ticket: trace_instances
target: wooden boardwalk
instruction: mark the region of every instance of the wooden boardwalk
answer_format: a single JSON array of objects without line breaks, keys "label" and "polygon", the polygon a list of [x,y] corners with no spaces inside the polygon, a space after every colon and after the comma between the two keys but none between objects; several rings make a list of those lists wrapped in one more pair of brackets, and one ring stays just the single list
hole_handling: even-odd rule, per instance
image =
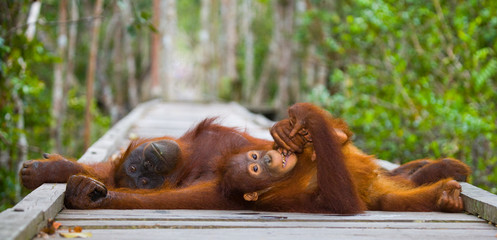
[{"label": "wooden boardwalk", "polygon": [[[92,233],[91,239],[423,239],[497,239],[497,228],[491,222],[497,222],[497,196],[463,182],[463,192],[466,210],[473,214],[461,213],[454,214],[433,212],[423,213],[397,212],[376,212],[370,211],[363,214],[347,216],[324,214],[278,213],[270,212],[194,210],[72,210],[63,208],[63,195],[66,184],[45,184],[34,191],[13,208],[6,210],[0,214],[0,239],[32,239],[50,218],[62,224],[60,232],[66,232],[70,228],[81,226],[84,232]],[[95,143],[79,160],[85,162],[102,161],[129,143],[129,136],[152,137],[167,135],[178,137],[195,124],[207,117],[219,116],[222,124],[248,130],[252,135],[262,138],[270,138],[268,129],[273,123],[261,116],[252,114],[242,107],[233,103],[227,104],[164,103],[159,101],[152,101],[141,105],[117,124]],[[57,233],[48,238],[62,238]],[[394,166],[381,162],[387,168]]]}]

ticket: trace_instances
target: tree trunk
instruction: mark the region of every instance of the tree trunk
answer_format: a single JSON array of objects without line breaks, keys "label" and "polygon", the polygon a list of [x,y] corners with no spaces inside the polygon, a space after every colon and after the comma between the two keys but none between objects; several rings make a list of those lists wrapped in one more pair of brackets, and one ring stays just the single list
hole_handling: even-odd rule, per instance
[{"label": "tree trunk", "polygon": [[268,53],[264,60],[263,66],[255,92],[252,98],[251,105],[261,107],[263,103],[267,101],[269,97],[268,94],[268,87],[269,81],[275,70],[278,58],[278,47],[280,36],[280,30],[276,27],[278,19],[277,16],[276,9],[273,9],[273,19],[274,25],[272,33],[271,40],[269,44],[269,48]]},{"label": "tree trunk", "polygon": [[218,12],[219,10],[219,1],[215,0],[201,0],[201,14],[200,12],[201,29],[199,35],[201,52],[200,57],[201,58],[200,62],[202,66],[202,76],[204,85],[203,88],[204,95],[205,100],[216,100],[219,94],[218,94],[220,70],[220,65],[219,57],[221,53],[218,39],[220,34],[216,23],[220,21]]},{"label": "tree trunk", "polygon": [[36,23],[37,23],[41,7],[41,1],[33,1],[31,5],[27,21],[27,25],[28,25],[27,29],[25,33],[28,40],[32,40],[35,34],[36,30]]},{"label": "tree trunk", "polygon": [[65,92],[64,91],[64,79],[66,66],[66,62],[67,32],[67,0],[61,0],[59,4],[58,36],[57,39],[57,54],[61,60],[55,63],[54,76],[54,81],[52,93],[52,117],[55,123],[51,127],[51,139],[56,142],[53,151],[60,153],[63,151],[62,140],[62,132],[64,120],[63,105]]},{"label": "tree trunk", "polygon": [[[109,64],[112,64],[113,69],[119,69],[121,72],[122,66],[119,62],[110,60],[111,58],[116,51],[120,52],[121,50],[119,47],[122,40],[120,33],[122,30],[120,12],[117,2],[114,2],[112,16],[105,30],[104,38],[102,42],[102,49],[98,56],[99,66],[96,70],[97,74],[97,81],[100,85],[99,99],[103,104],[105,109],[110,113],[111,121],[113,123],[117,122],[120,116],[119,105],[115,103],[115,96],[125,95],[123,92],[117,91],[115,95],[112,90],[113,85],[117,87],[121,85],[120,74],[113,74],[109,75],[107,72]],[[113,83],[118,80],[118,83]]]},{"label": "tree trunk", "polygon": [[[128,73],[128,97],[131,108],[135,107],[139,103],[138,94],[138,90],[136,80],[136,64],[133,51],[133,46],[132,37],[127,31],[123,31],[123,43],[124,51]],[[131,5],[129,0],[124,0],[122,5],[118,5],[122,7],[121,8],[122,14],[121,15],[122,19],[121,19],[124,24],[124,29],[125,29],[132,24],[133,18],[131,10]]]},{"label": "tree trunk", "polygon": [[112,78],[113,79],[112,83],[115,88],[115,101],[114,108],[117,113],[117,119],[125,115],[127,109],[126,100],[126,92],[125,87],[122,83],[123,75],[124,70],[125,72],[125,61],[122,49],[123,47],[123,35],[125,30],[119,20],[116,14],[117,19],[116,26],[116,30],[113,34],[112,40],[114,38],[112,56],[113,69]]},{"label": "tree trunk", "polygon": [[78,27],[77,21],[79,17],[79,13],[77,4],[77,0],[71,0],[71,10],[70,17],[71,23],[69,27],[68,49],[67,50],[67,59],[66,80],[67,82],[65,91],[66,93],[70,86],[73,86],[77,84],[77,80],[74,71],[74,65],[77,37],[77,25]]},{"label": "tree trunk", "polygon": [[290,87],[291,71],[293,52],[293,21],[295,2],[292,0],[278,0],[274,7],[277,20],[275,23],[276,25],[276,31],[280,31],[278,49],[277,73],[278,87],[275,102],[275,106],[279,111],[278,115],[281,116],[286,114],[286,110],[290,102],[290,95],[289,97]]},{"label": "tree trunk", "polygon": [[94,17],[92,28],[92,35],[90,44],[90,54],[88,63],[86,85],[86,98],[85,121],[85,128],[84,141],[85,149],[88,149],[91,143],[91,111],[93,100],[93,87],[97,56],[98,40],[100,26],[101,20],[100,15],[102,14],[102,10],[103,0],[97,0],[95,4],[94,11]]},{"label": "tree trunk", "polygon": [[207,93],[211,91],[209,83],[211,82],[209,76],[209,71],[211,63],[211,50],[212,52],[211,43],[211,38],[209,28],[210,17],[211,1],[209,0],[201,0],[200,17],[199,43],[197,58],[197,64],[199,65],[196,75],[202,85],[202,92]]},{"label": "tree trunk", "polygon": [[224,46],[223,69],[224,71],[223,76],[224,80],[228,82],[230,86],[231,92],[231,99],[240,100],[240,87],[236,66],[236,49],[238,40],[237,37],[237,33],[236,29],[237,25],[237,4],[236,0],[222,0],[222,13],[224,28]]},{"label": "tree trunk", "polygon": [[173,72],[173,61],[174,63],[173,55],[175,51],[174,46],[174,37],[176,33],[176,24],[177,20],[176,13],[176,0],[164,0],[160,2],[161,16],[159,27],[159,31],[161,35],[162,44],[161,57],[160,75],[159,79],[161,80],[162,92],[162,98],[166,100],[171,100],[175,99],[175,97],[173,89],[174,85]]},{"label": "tree trunk", "polygon": [[[160,95],[159,69],[160,63],[159,53],[160,53],[160,32],[152,33],[151,56],[151,95],[155,97]],[[155,29],[159,29],[161,9],[160,6],[160,0],[153,0],[153,24]]]},{"label": "tree trunk", "polygon": [[[25,128],[24,113],[24,104],[17,91],[13,91],[12,97],[15,103],[15,111],[18,117],[16,124],[16,130],[19,131],[19,137],[17,141],[17,155],[18,157],[15,172],[19,172],[22,166],[23,162],[27,160],[28,150],[28,144],[26,136],[24,133]],[[20,188],[16,188],[16,199],[17,201],[21,199],[21,195]],[[16,182],[20,184],[19,176],[20,175],[16,174]]]},{"label": "tree trunk", "polygon": [[245,65],[244,70],[244,77],[245,83],[243,87],[243,101],[248,104],[253,93],[254,83],[254,38],[251,26],[253,19],[253,9],[252,0],[243,0],[241,7],[242,21],[241,26],[241,30],[244,41],[245,49],[244,61]]},{"label": "tree trunk", "polygon": [[261,74],[256,93],[252,102],[253,106],[260,106],[267,98],[267,86],[272,73],[275,69],[278,87],[275,99],[275,107],[281,111],[278,115],[284,114],[289,103],[290,96],[289,95],[290,88],[289,87],[291,75],[291,71],[293,52],[292,36],[293,36],[293,20],[295,2],[292,0],[278,0],[273,2],[273,17],[274,27],[268,55],[266,58],[263,70]]}]

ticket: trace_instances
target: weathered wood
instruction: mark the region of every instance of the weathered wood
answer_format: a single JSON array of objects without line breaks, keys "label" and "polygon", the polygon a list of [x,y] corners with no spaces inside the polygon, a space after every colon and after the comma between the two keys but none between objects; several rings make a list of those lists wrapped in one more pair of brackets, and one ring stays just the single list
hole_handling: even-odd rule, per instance
[{"label": "weathered wood", "polygon": [[0,239],[13,239],[18,240],[29,239],[33,237],[38,232],[40,228],[40,224],[44,222],[43,214],[41,211],[35,210],[21,212],[17,212],[10,208],[0,213]]},{"label": "weathered wood", "polygon": [[13,207],[13,210],[17,212],[25,212],[33,210],[38,210],[42,211],[45,215],[45,219],[52,218],[61,210],[59,209],[54,209],[53,206],[56,205],[63,205],[63,198],[62,196],[65,190],[65,184],[55,184],[51,183],[49,184],[44,184],[36,189],[28,195],[21,201]]},{"label": "weathered wood", "polygon": [[0,214],[0,239],[28,239],[35,235],[46,223],[48,219],[54,219],[56,214],[61,210],[63,203],[63,194],[65,190],[65,184],[44,184],[32,192],[16,205],[12,208],[6,210]]},{"label": "weathered wood", "polygon": [[390,171],[398,167],[400,165],[396,164],[383,160],[379,160],[378,158],[377,162],[379,165],[385,169]]},{"label": "weathered wood", "polygon": [[324,214],[291,213],[283,212],[266,212],[244,211],[197,210],[96,210],[76,210],[66,209],[58,214],[57,219],[60,220],[94,219],[105,220],[113,219],[118,220],[155,220],[159,221],[164,220],[209,220],[216,221],[220,220],[239,221],[268,221],[272,220],[281,221],[357,221],[365,222],[378,221],[390,221],[403,222],[407,221],[430,222],[478,222],[483,223],[486,221],[467,214],[458,214],[434,212],[398,212],[376,211],[368,211],[362,214],[352,215]]},{"label": "weathered wood", "polygon": [[195,220],[187,221],[159,221],[155,220],[151,221],[127,220],[116,221],[114,220],[103,220],[93,219],[90,221],[86,220],[56,220],[66,229],[76,226],[80,226],[86,230],[95,229],[122,229],[131,228],[135,229],[142,228],[144,229],[153,227],[158,228],[190,229],[213,228],[353,228],[358,229],[362,228],[391,229],[466,229],[470,230],[481,229],[496,231],[494,226],[477,222],[442,222],[394,221],[371,221],[365,222],[343,221],[336,221],[332,222],[324,221],[267,221],[263,220],[257,221],[235,221],[231,220],[223,221],[214,221],[210,220],[204,221]]},{"label": "weathered wood", "polygon": [[[403,239],[435,239],[439,240],[446,239],[495,239],[495,230],[479,229],[412,229],[366,228],[333,228],[332,226],[328,228],[307,228],[303,227],[289,228],[237,228],[230,228],[180,229],[162,229],[158,228],[142,229],[92,229],[89,231],[94,236],[90,239],[118,239],[122,240],[129,239],[212,239],[221,240],[225,239],[229,240],[238,239],[279,239],[283,240],[296,239]],[[59,239],[62,237],[54,235],[52,239]]]},{"label": "weathered wood", "polygon": [[497,197],[496,195],[467,183],[461,183],[462,187],[462,196],[464,203],[465,207],[465,211],[475,215],[493,223],[497,223]]},{"label": "weathered wood", "polygon": [[268,129],[275,123],[260,115],[251,113],[240,105],[236,103],[223,104],[217,103],[204,104],[192,103],[160,103],[151,108],[141,119],[135,122],[134,126],[129,132],[135,135],[142,137],[159,137],[165,135],[175,137],[180,137],[189,129],[193,127],[198,123],[208,117],[218,117],[217,122],[226,126],[239,128],[241,131],[246,130],[255,137],[267,139],[271,139]]}]

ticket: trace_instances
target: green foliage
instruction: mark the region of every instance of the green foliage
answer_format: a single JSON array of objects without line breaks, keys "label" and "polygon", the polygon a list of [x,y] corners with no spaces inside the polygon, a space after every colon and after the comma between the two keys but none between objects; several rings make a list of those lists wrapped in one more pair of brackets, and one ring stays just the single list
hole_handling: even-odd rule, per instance
[{"label": "green foliage", "polygon": [[[29,143],[36,142],[38,147],[43,148],[49,148],[48,142],[49,134],[46,127],[50,125],[51,119],[48,112],[50,104],[47,94],[45,84],[32,69],[34,65],[52,63],[55,57],[46,51],[42,44],[36,40],[28,41],[23,34],[15,34],[6,39],[0,38],[0,55],[2,56],[1,69],[0,98],[2,101],[0,104],[0,133],[1,137],[0,146],[0,151],[7,161],[0,164],[0,178],[3,179],[0,189],[1,196],[0,209],[10,206],[18,200],[20,196],[20,188],[16,178],[19,159],[18,144],[21,135],[25,135]],[[38,156],[41,154],[31,147],[28,157]],[[24,120],[24,128],[19,128],[18,124],[21,119],[20,108],[23,110],[22,116]]]},{"label": "green foliage", "polygon": [[200,26],[200,0],[192,0],[188,1],[176,1],[177,7],[178,27],[184,31],[185,33],[189,35],[189,39],[194,42],[197,42],[198,34]]},{"label": "green foliage", "polygon": [[[60,60],[41,43],[36,38],[30,41],[26,37],[22,28],[18,29],[12,27],[18,24],[17,18],[28,12],[30,1],[10,1],[5,5],[10,8],[2,10],[8,18],[0,17],[0,135],[0,210],[13,206],[26,193],[26,189],[21,189],[18,178],[18,169],[21,159],[19,140],[24,134],[28,146],[27,159],[34,159],[39,158],[43,152],[49,152],[53,148],[50,133],[50,127],[53,121],[50,111],[52,98],[53,64]],[[83,152],[82,140],[83,118],[85,102],[84,88],[79,88],[75,85],[68,97],[68,107],[64,129],[60,130],[64,135],[64,146],[67,152],[62,154],[75,153],[71,156],[80,156]],[[96,140],[110,125],[109,117],[103,115],[95,105],[92,109],[94,118],[93,125],[92,140]],[[78,52],[84,58],[78,58],[85,71],[86,59],[87,48],[79,47]],[[43,15],[49,17],[56,16],[57,7],[50,8],[50,2],[45,4],[47,10]],[[48,35],[55,34],[54,28],[45,30]],[[40,24],[38,30],[43,29]]]},{"label": "green foliage", "polygon": [[[473,170],[473,183],[497,193],[497,147],[497,114],[495,110],[497,101],[497,16],[489,13],[497,12],[497,3],[493,1],[409,1],[356,0],[352,1],[336,1],[332,10],[317,6],[305,14],[307,24],[299,32],[302,42],[317,44],[322,55],[327,59],[330,71],[329,84],[313,90],[308,99],[326,107],[336,116],[342,117],[349,123],[356,134],[356,143],[367,152],[377,154],[378,158],[385,159],[400,163],[423,157],[456,157],[471,165]],[[307,28],[312,21],[317,21],[327,34],[322,40],[312,34],[313,28]]]},{"label": "green foliage", "polygon": [[0,168],[0,179],[2,179],[1,183],[0,184],[0,211],[7,208],[11,207],[16,203],[18,196],[19,185],[16,181],[16,173],[3,168]]},{"label": "green foliage", "polygon": [[[65,148],[64,155],[76,157],[81,155],[85,152],[84,144],[82,140],[84,137],[84,121],[85,117],[86,95],[77,88],[73,88],[69,90],[67,98],[67,111],[66,119],[64,122],[63,141]],[[91,142],[95,142],[100,137],[104,135],[111,125],[111,121],[110,116],[103,114],[101,110],[94,104],[92,104],[90,111],[92,115]]]},{"label": "green foliage", "polygon": [[[127,33],[134,37],[135,37],[140,30],[146,29],[154,33],[158,33],[158,29],[153,25],[152,12],[150,11],[145,11],[141,10],[140,12],[139,8],[141,8],[146,7],[147,9],[151,8],[151,5],[147,2],[142,2],[144,1],[137,2],[131,1],[132,8],[131,8],[133,16],[133,21],[131,25],[127,26]],[[123,4],[122,0],[117,2],[118,6]]]}]

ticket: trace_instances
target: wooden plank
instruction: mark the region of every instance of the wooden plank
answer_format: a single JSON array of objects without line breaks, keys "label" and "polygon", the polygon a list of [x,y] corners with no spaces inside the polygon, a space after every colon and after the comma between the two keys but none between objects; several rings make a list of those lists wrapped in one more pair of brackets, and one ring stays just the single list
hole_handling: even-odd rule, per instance
[{"label": "wooden plank", "polygon": [[144,138],[151,138],[167,136],[177,138],[181,137],[186,131],[187,130],[169,130],[165,131],[161,130],[145,129],[134,129],[130,132],[134,135]]},{"label": "wooden plank", "polygon": [[[157,137],[168,136],[177,138],[182,136],[187,130],[188,129],[179,129],[159,128],[135,128],[131,130],[131,133],[137,136],[146,138]],[[250,135],[254,137],[263,139],[272,140],[272,138],[268,130],[260,130],[257,129],[253,130],[249,130],[247,131]]]},{"label": "wooden plank", "polygon": [[210,221],[201,221],[197,220],[193,221],[156,221],[158,220],[148,221],[124,220],[118,221],[112,220],[56,220],[61,223],[64,229],[72,228],[76,226],[80,226],[86,230],[93,229],[122,229],[129,228],[138,229],[157,228],[190,229],[213,228],[353,228],[358,229],[362,228],[391,229],[444,229],[493,230],[497,235],[497,230],[493,225],[471,222],[420,222],[416,221],[406,222],[397,222],[393,221],[385,222],[380,222],[376,221],[366,222],[354,221],[344,222],[340,221],[336,222],[316,221],[311,222],[307,221]]},{"label": "wooden plank", "polygon": [[12,209],[14,208],[10,208],[0,213],[0,239],[13,239],[18,240],[29,239],[36,235],[41,228],[40,226],[44,221],[42,212],[37,210],[33,210],[21,212],[17,212]]},{"label": "wooden plank", "polygon": [[[418,239],[422,238],[423,240],[434,239],[495,239],[495,230],[445,229],[390,229],[386,228],[382,229],[370,228],[331,228],[217,228],[195,229],[162,229],[158,228],[142,229],[96,229],[88,231],[93,235],[91,239],[118,239],[122,240],[129,239],[213,239],[219,240],[248,239],[282,240],[295,239],[382,239]],[[62,237],[54,235],[52,239],[59,239]]]},{"label": "wooden plank", "polygon": [[221,103],[200,104],[192,103],[160,103],[145,116],[155,119],[165,118],[163,117],[167,115],[167,119],[178,120],[192,120],[199,121],[207,117],[216,117],[218,116],[222,119],[228,116],[240,116],[248,122],[253,123],[257,126],[268,127],[272,126],[275,123],[260,115],[251,113],[238,104],[234,103],[227,104]]},{"label": "wooden plank", "polygon": [[259,115],[252,114],[239,105],[234,103],[228,104],[194,104],[184,103],[166,104],[162,104],[158,104],[140,119],[130,131],[140,137],[158,137],[165,136],[180,137],[189,129],[193,127],[202,120],[208,117],[219,117],[217,122],[228,127],[236,127],[243,131],[247,129],[252,136],[267,139],[271,139],[268,129],[274,122],[270,121]]},{"label": "wooden plank", "polygon": [[465,207],[465,211],[478,216],[484,219],[493,223],[497,223],[497,197],[496,195],[467,183],[461,183],[462,187],[462,196],[464,203]]},{"label": "wooden plank", "polygon": [[186,130],[191,128],[194,126],[194,122],[183,121],[179,120],[171,120],[166,118],[158,119],[153,119],[145,118],[138,121],[134,124],[134,128],[144,128],[165,129],[184,129]]},{"label": "wooden plank", "polygon": [[474,216],[473,215],[435,212],[398,212],[376,211],[368,211],[362,214],[352,215],[322,214],[291,213],[283,212],[266,212],[244,211],[212,210],[140,210],[136,209],[132,210],[111,210],[107,209],[99,210],[79,210],[65,209],[57,215],[57,220],[71,220],[94,219],[105,220],[105,219],[128,220],[210,220],[215,221],[219,220],[242,221],[327,221],[333,222],[342,221],[395,221],[399,222],[406,221],[433,222],[441,222],[445,221],[454,222],[476,222],[485,223],[485,221]]},{"label": "wooden plank", "polygon": [[61,210],[63,203],[63,194],[65,190],[65,184],[44,184],[28,195],[21,201],[12,208],[3,211],[0,215],[0,239],[28,239],[35,235],[46,223],[47,219],[54,219],[57,213]]},{"label": "wooden plank", "polygon": [[239,104],[235,102],[230,102],[230,106],[239,114],[248,118],[252,121],[263,127],[270,128],[275,122],[270,120],[262,115],[260,114],[255,114],[251,112],[247,109]]},{"label": "wooden plank", "polygon": [[393,163],[383,160],[377,159],[376,161],[380,166],[389,171],[390,171],[398,167],[400,165]]},{"label": "wooden plank", "polygon": [[63,198],[62,196],[65,190],[65,184],[46,183],[36,189],[29,194],[12,208],[16,212],[24,212],[32,210],[38,210],[42,211],[45,215],[45,219],[52,218],[61,210],[57,208],[53,209],[54,205],[63,205]]}]

